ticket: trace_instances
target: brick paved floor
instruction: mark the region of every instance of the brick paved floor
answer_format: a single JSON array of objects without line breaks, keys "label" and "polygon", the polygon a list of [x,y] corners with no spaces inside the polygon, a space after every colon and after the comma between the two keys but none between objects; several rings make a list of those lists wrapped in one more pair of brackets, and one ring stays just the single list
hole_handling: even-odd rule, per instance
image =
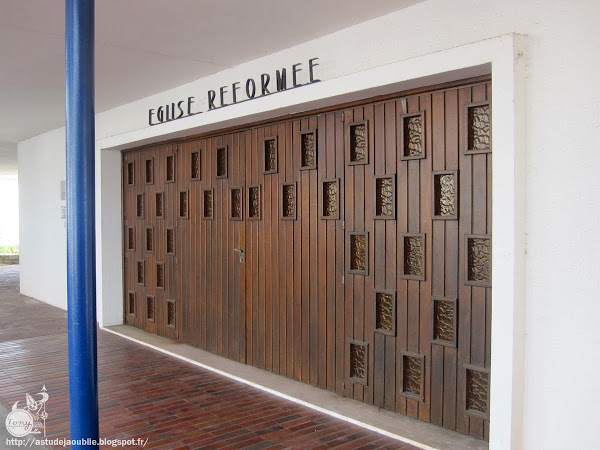
[{"label": "brick paved floor", "polygon": [[[101,330],[98,336],[100,433],[103,438],[148,438],[147,448],[181,449],[192,448],[326,448],[363,449],[380,448],[409,449],[414,447],[339,420],[189,364]],[[47,424],[48,438],[69,437],[66,315],[64,311],[18,294],[18,266],[0,266],[0,403],[8,408],[17,400],[24,401],[26,392],[34,395],[45,384],[50,398],[47,404],[48,419]]]}]

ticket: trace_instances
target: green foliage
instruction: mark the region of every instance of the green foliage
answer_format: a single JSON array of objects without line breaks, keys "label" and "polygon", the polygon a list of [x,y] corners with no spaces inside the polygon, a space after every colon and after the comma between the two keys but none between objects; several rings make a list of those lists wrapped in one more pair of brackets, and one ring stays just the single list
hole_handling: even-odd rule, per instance
[{"label": "green foliage", "polygon": [[19,246],[17,245],[12,245],[6,246],[0,245],[0,254],[19,254]]}]

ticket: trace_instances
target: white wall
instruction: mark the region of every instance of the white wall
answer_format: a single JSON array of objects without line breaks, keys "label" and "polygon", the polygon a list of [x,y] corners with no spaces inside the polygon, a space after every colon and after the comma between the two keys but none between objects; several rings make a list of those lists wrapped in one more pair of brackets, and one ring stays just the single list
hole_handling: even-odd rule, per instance
[{"label": "white wall", "polygon": [[[593,429],[600,412],[600,390],[594,376],[600,369],[596,312],[600,292],[599,261],[600,186],[596,177],[600,163],[600,91],[598,87],[600,38],[596,23],[600,13],[600,3],[590,0],[569,1],[515,0],[428,0],[407,9],[237,67],[162,94],[120,107],[97,116],[99,147],[124,147],[137,143],[216,128],[282,112],[310,108],[302,99],[320,93],[337,102],[362,74],[387,74],[384,67],[403,67],[398,79],[406,79],[424,59],[473,45],[474,53],[493,37],[515,32],[527,35],[520,62],[525,74],[516,87],[514,139],[524,141],[525,147],[517,146],[515,182],[508,187],[518,189],[514,202],[516,231],[522,225],[527,244],[515,236],[515,260],[524,261],[524,268],[517,267],[514,292],[525,292],[526,301],[495,283],[494,306],[500,308],[517,300],[512,310],[512,335],[493,335],[493,363],[506,353],[514,367],[506,375],[516,383],[507,394],[517,396],[501,411],[492,411],[491,448],[593,448],[597,442]],[[21,200],[22,292],[64,306],[64,229],[59,216],[58,182],[64,175],[64,130],[60,129],[19,144]],[[150,128],[146,125],[148,109],[192,94],[202,100],[208,90],[277,67],[314,57],[321,57],[320,78],[338,83],[320,84]],[[114,188],[120,163],[114,151],[103,150],[107,157],[98,156],[98,229],[104,232],[99,238],[99,275],[103,276],[100,295],[107,302],[120,300],[120,274],[110,262],[120,255],[101,250],[120,245],[121,224],[116,224],[120,201]],[[492,408],[506,400],[494,395],[495,386],[505,383],[503,367],[492,367]],[[494,187],[494,204],[503,203],[501,179]],[[450,58],[447,64],[437,64],[439,73],[454,67]],[[498,159],[503,146],[494,146]],[[505,231],[495,227],[494,238]],[[511,319],[498,314],[494,321]],[[501,258],[495,248],[495,263]],[[501,99],[495,95],[494,108]],[[382,80],[364,79],[375,84]]]},{"label": "white wall", "polygon": [[19,170],[20,242],[21,293],[65,309],[67,304],[66,275],[66,229],[61,216],[61,206],[65,204],[61,199],[60,181],[65,179],[65,140],[64,127],[33,138],[19,144],[18,157]]}]

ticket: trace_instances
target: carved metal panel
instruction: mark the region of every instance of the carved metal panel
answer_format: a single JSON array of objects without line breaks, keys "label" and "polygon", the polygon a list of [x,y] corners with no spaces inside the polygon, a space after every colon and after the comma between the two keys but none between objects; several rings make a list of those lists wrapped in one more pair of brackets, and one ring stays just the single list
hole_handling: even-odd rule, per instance
[{"label": "carved metal panel", "polygon": [[406,279],[425,280],[425,234],[417,234],[405,233],[401,235],[403,239],[401,247],[402,251],[402,260],[403,266],[401,276]]},{"label": "carved metal panel", "polygon": [[128,301],[127,310],[129,315],[135,316],[136,312],[136,293],[133,291],[128,291]]},{"label": "carved metal panel", "polygon": [[350,165],[369,164],[369,149],[368,126],[368,121],[359,121],[348,124],[348,140],[347,138],[348,146],[348,164]]},{"label": "carved metal panel", "polygon": [[395,219],[395,205],[396,201],[395,197],[396,185],[395,175],[389,176],[375,176],[375,219]]},{"label": "carved metal panel", "polygon": [[466,249],[466,284],[471,285],[491,287],[491,235],[468,235],[465,237]]},{"label": "carved metal panel", "polygon": [[261,216],[261,204],[260,185],[248,186],[248,220],[260,220]]},{"label": "carved metal panel", "polygon": [[143,260],[138,260],[137,263],[137,283],[140,285],[144,285],[145,281],[145,264]]},{"label": "carved metal panel", "polygon": [[188,219],[189,217],[189,192],[187,191],[181,191],[179,194],[179,218],[182,219]]},{"label": "carved metal panel", "polygon": [[425,146],[425,113],[422,111],[420,112],[405,114],[401,116],[401,159],[404,160],[421,159],[426,157]]},{"label": "carved metal panel", "polygon": [[456,347],[457,333],[457,302],[456,298],[437,297],[432,297],[433,325],[433,330],[432,343],[453,347]]},{"label": "carved metal panel", "polygon": [[290,183],[282,183],[281,199],[281,203],[282,219],[287,220],[296,220],[297,208],[297,184],[294,182]]},{"label": "carved metal panel", "polygon": [[340,211],[339,211],[341,203],[340,198],[340,182],[339,178],[323,181],[322,193],[323,197],[322,207],[323,207],[321,218],[324,219],[339,219]]},{"label": "carved metal panel", "polygon": [[243,208],[242,187],[230,187],[230,220],[243,220]]},{"label": "carved metal panel", "polygon": [[135,162],[132,161],[127,163],[127,185],[130,186],[134,186],[135,184]]},{"label": "carved metal panel", "polygon": [[464,134],[467,140],[466,149],[466,153],[486,153],[491,151],[491,110],[489,101],[471,103],[466,105],[466,120],[467,132]]},{"label": "carved metal panel", "polygon": [[156,287],[160,289],[164,289],[165,287],[165,268],[164,263],[157,263],[156,266]]},{"label": "carved metal panel", "polygon": [[176,172],[175,156],[173,155],[168,155],[166,158],[166,183],[170,183],[175,182],[175,170]]},{"label": "carved metal panel", "polygon": [[155,195],[155,204],[156,218],[164,218],[164,193],[162,192],[157,192]]},{"label": "carved metal panel", "polygon": [[148,184],[153,184],[154,182],[154,158],[150,158],[145,160],[145,183]]},{"label": "carved metal panel", "polygon": [[489,373],[487,369],[479,367],[467,365],[465,366],[466,374],[466,412],[471,415],[478,417],[487,417],[489,412],[488,410],[489,398]]},{"label": "carved metal panel", "polygon": [[349,232],[348,248],[349,262],[348,272],[351,273],[361,275],[368,275],[369,265],[368,232]]},{"label": "carved metal panel", "polygon": [[315,169],[317,166],[317,130],[312,130],[304,131],[300,133],[301,139],[301,153],[300,170],[306,170]]},{"label": "carved metal panel", "polygon": [[190,158],[190,166],[191,180],[200,180],[200,163],[201,165],[200,156],[200,152],[199,150],[191,153]]},{"label": "carved metal panel", "polygon": [[214,216],[214,188],[208,188],[203,190],[203,219],[213,220]]},{"label": "carved metal panel", "polygon": [[350,364],[350,373],[349,377],[351,381],[365,385],[367,384],[368,370],[368,343],[366,342],[354,340],[350,340],[349,344],[350,348],[349,350]]},{"label": "carved metal panel", "polygon": [[406,397],[416,399],[422,401],[424,397],[424,365],[425,359],[424,355],[406,352],[404,352],[401,359],[402,369],[402,395]]},{"label": "carved metal panel", "polygon": [[216,152],[216,178],[227,178],[228,174],[228,146],[223,146],[221,147],[217,147]]},{"label": "carved metal panel", "polygon": [[169,255],[174,255],[175,253],[175,229],[173,228],[167,228],[166,231],[166,253]]},{"label": "carved metal panel", "polygon": [[146,252],[151,253],[153,252],[154,245],[154,238],[153,227],[146,227],[146,237],[145,241],[146,245]]},{"label": "carved metal panel", "polygon": [[146,319],[151,322],[155,322],[155,300],[154,296],[148,296],[150,295],[146,296]]},{"label": "carved metal panel", "polygon": [[396,335],[396,292],[379,290],[375,292],[375,331],[379,333],[394,336]]},{"label": "carved metal panel", "polygon": [[277,136],[265,138],[263,142],[263,155],[264,161],[263,174],[272,174],[277,173],[278,169],[278,141]]},{"label": "carved metal panel", "polygon": [[135,251],[135,227],[127,227],[127,249],[130,251]]},{"label": "carved metal panel", "polygon": [[458,219],[458,171],[438,171],[433,173],[433,220],[439,219],[452,220]]},{"label": "carved metal panel", "polygon": [[144,217],[144,193],[141,193],[136,195],[136,215],[138,219],[143,219]]},{"label": "carved metal panel", "polygon": [[167,315],[166,320],[167,326],[172,328],[176,328],[176,304],[175,300],[171,300],[169,298],[166,302],[167,307],[166,309],[166,313]]}]

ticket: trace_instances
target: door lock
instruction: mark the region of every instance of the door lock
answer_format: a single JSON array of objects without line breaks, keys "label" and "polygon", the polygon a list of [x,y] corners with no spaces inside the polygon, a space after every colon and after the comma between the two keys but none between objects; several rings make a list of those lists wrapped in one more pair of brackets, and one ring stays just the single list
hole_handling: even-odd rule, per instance
[{"label": "door lock", "polygon": [[243,263],[244,261],[244,252],[243,248],[234,248],[233,251],[240,254],[240,263]]}]

